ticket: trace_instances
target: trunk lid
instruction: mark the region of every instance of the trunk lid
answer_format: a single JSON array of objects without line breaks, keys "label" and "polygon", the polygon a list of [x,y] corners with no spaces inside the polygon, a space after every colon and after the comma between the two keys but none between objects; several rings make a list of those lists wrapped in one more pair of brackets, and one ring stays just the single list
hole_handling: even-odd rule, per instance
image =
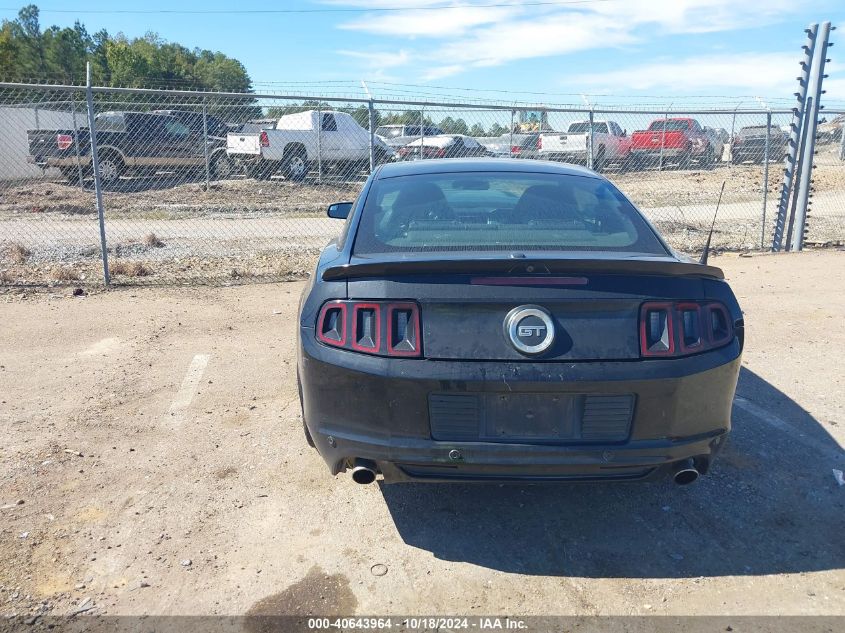
[{"label": "trunk lid", "polygon": [[[640,359],[639,326],[640,305],[648,299],[704,299],[704,277],[718,276],[718,269],[666,258],[652,258],[630,261],[607,258],[594,260],[592,266],[584,260],[533,262],[515,262],[511,260],[439,261],[440,272],[423,271],[422,262],[382,264],[381,275],[373,269],[368,273],[361,263],[346,267],[349,299],[392,299],[417,301],[420,305],[424,357],[431,359],[483,361],[537,362],[536,358],[518,351],[507,331],[505,323],[512,310],[521,306],[538,306],[551,316],[555,334],[551,347],[540,357],[542,362],[611,361]],[[543,274],[529,274],[525,272],[530,266],[543,267]]]}]

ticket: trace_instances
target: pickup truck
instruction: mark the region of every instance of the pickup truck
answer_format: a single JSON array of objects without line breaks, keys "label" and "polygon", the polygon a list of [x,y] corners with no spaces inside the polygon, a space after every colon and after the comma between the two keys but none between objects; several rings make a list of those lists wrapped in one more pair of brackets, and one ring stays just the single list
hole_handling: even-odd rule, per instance
[{"label": "pickup truck", "polygon": [[[273,128],[250,132],[236,132],[227,134],[227,152],[230,158],[240,165],[248,176],[267,180],[278,171],[290,181],[302,181],[318,158],[326,169],[337,168],[348,174],[361,169],[370,164],[370,133],[359,125],[351,115],[342,112],[310,110],[280,117]],[[378,137],[374,136],[376,163],[388,162],[396,157],[394,151]]]},{"label": "pickup truck", "polygon": [[[590,121],[578,121],[570,124],[566,132],[547,132],[540,135],[538,143],[538,154],[540,159],[588,165],[590,137]],[[630,149],[630,140],[624,130],[615,121],[592,121],[593,154],[593,169],[600,172],[607,166],[613,164],[621,167],[626,163]]]},{"label": "pickup truck", "polygon": [[[731,141],[731,164],[738,164],[748,161],[755,163],[763,163],[766,152],[767,125],[742,127]],[[777,127],[770,127],[768,156],[770,161],[779,161],[785,157],[788,139],[786,134]]]},{"label": "pickup truck", "polygon": [[[203,136],[202,113],[170,110],[154,112],[106,111],[96,115],[95,122],[101,182],[105,185],[113,184],[123,175],[143,175],[166,171],[184,171],[204,168],[206,144],[208,148],[210,171],[215,179],[229,174],[230,163],[225,150],[226,124],[211,116],[207,117],[207,137]],[[89,177],[93,174],[89,128],[84,127],[77,129],[27,130],[29,153],[27,161],[43,168],[57,167],[69,182],[78,183],[80,177]]]},{"label": "pickup truck", "polygon": [[656,163],[663,165],[673,164],[680,169],[687,169],[693,161],[700,166],[709,168],[714,166],[717,159],[716,151],[711,140],[697,120],[690,118],[667,118],[652,121],[647,130],[633,132],[631,139],[631,160],[635,166],[640,167]]}]

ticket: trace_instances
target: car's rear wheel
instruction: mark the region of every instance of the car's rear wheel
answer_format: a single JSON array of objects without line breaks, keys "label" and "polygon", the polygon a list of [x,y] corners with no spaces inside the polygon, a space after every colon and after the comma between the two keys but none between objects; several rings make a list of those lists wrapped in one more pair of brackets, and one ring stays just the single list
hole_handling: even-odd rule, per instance
[{"label": "car's rear wheel", "polygon": [[103,186],[107,186],[116,184],[125,170],[125,165],[120,157],[112,153],[105,153],[99,160],[100,181]]},{"label": "car's rear wheel", "polygon": [[306,156],[300,152],[289,155],[284,159],[281,171],[284,177],[288,180],[296,182],[300,182],[304,180],[308,172],[309,168],[308,162]]},{"label": "car's rear wheel", "polygon": [[598,151],[593,161],[593,171],[600,173],[604,170],[606,161],[606,153],[605,149],[602,145],[598,150]]},{"label": "car's rear wheel", "polygon": [[210,178],[216,180],[223,180],[231,177],[234,171],[234,163],[226,154],[221,152],[216,155],[212,160],[209,166]]}]

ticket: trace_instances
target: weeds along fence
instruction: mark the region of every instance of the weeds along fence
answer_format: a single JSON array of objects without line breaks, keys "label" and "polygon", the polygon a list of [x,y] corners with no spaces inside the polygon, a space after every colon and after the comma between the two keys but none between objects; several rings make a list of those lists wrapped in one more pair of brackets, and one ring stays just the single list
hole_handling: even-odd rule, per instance
[{"label": "weeds along fence", "polygon": [[[0,284],[103,283],[105,258],[112,283],[231,283],[305,276],[322,246],[340,231],[340,222],[326,218],[325,209],[330,202],[354,199],[371,170],[385,161],[473,156],[576,161],[604,172],[655,224],[675,249],[693,254],[703,248],[722,182],[726,182],[713,240],[716,249],[747,250],[770,248],[783,174],[783,159],[792,111],[746,110],[662,111],[540,107],[333,98],[38,85],[0,83]],[[845,241],[845,154],[840,113],[825,113],[832,123],[821,127],[806,245]],[[630,151],[632,133],[651,127],[658,138],[674,118],[694,118],[700,128],[694,147],[680,154],[660,147],[644,160]],[[100,164],[94,179],[93,154]]]}]

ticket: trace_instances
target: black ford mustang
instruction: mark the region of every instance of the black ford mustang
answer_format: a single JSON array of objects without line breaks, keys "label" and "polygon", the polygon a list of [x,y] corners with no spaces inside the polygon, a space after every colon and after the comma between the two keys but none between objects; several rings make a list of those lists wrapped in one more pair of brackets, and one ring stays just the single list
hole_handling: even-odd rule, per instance
[{"label": "black ford mustang", "polygon": [[677,483],[689,483],[705,472],[728,434],[743,341],[743,319],[737,302],[720,269],[692,262],[673,252],[634,206],[607,179],[583,168],[532,161],[473,159],[421,161],[380,166],[369,178],[356,202],[331,205],[329,216],[347,219],[340,237],[326,247],[300,302],[298,372],[306,438],[320,453],[334,474],[350,469],[355,482],[370,483],[382,472],[385,482],[479,480],[561,481],[640,480],[672,473]]}]

